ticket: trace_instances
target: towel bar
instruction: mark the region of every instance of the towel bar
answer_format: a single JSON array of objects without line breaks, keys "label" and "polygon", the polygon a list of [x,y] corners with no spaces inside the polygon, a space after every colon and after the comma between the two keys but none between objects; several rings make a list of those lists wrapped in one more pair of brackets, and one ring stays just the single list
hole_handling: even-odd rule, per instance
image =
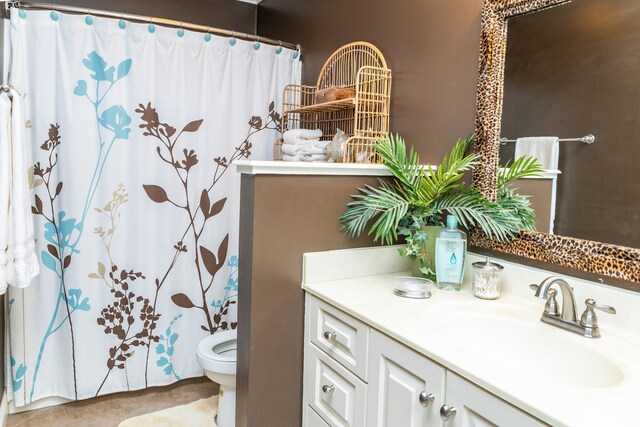
[{"label": "towel bar", "polygon": [[[573,138],[561,139],[558,141],[563,142],[581,142],[589,145],[594,143],[596,138],[593,134],[588,134],[588,135],[581,137],[577,138]],[[507,143],[514,143],[518,140],[514,139],[508,139],[504,137],[500,139],[500,141],[501,145],[505,145]]]}]

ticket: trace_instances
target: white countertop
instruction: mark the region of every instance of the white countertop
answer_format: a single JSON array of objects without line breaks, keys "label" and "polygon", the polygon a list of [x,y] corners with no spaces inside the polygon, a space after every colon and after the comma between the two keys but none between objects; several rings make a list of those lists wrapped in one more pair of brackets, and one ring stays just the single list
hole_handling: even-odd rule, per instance
[{"label": "white countertop", "polygon": [[[259,160],[237,160],[233,162],[236,167],[238,173],[254,175],[262,174],[281,175],[330,175],[353,176],[392,176],[387,168],[380,164],[339,163],[305,162],[267,161]],[[561,172],[556,170],[547,170],[538,177],[528,179],[551,179],[556,177]]]},{"label": "white countertop", "polygon": [[[401,271],[409,265],[397,253],[395,248],[374,248],[306,254],[303,289],[390,336],[543,421],[553,425],[582,426],[628,426],[640,424],[640,410],[636,407],[640,392],[640,340],[636,331],[640,330],[637,294],[577,279],[569,279],[570,284],[575,287],[578,315],[583,311],[586,296],[593,297],[600,303],[615,305],[619,316],[598,313],[603,338],[591,339],[539,322],[545,301],[535,298],[528,288],[528,283],[538,283],[551,273],[499,260],[505,267],[503,293],[497,301],[478,300],[470,293],[469,270],[465,275],[467,279],[461,292],[447,292],[434,289],[432,298],[424,300],[405,299],[393,295],[393,277],[407,273]],[[516,325],[507,327],[511,335],[474,330],[478,326],[469,320],[469,315],[500,319],[506,314],[510,315]],[[514,349],[516,355],[540,354],[539,360],[523,361],[518,369],[511,369],[507,360],[484,357],[478,346],[495,346],[506,349],[503,359]],[[599,372],[589,369],[589,362],[604,358],[619,369],[621,381],[611,386],[604,386],[598,378]],[[577,369],[586,368],[575,373],[576,383],[569,385],[559,380],[566,370]],[[469,254],[467,263],[480,260],[480,256]],[[527,349],[529,345],[538,347]]]}]

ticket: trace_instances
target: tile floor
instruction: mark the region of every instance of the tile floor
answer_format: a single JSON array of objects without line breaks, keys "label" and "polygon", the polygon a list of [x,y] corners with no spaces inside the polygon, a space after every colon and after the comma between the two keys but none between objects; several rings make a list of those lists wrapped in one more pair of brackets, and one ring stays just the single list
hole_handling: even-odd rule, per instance
[{"label": "tile floor", "polygon": [[133,392],[113,394],[97,398],[80,401],[58,406],[25,412],[8,416],[8,427],[115,427],[124,420],[131,417],[164,409],[170,407],[189,403],[199,399],[212,396],[218,392],[218,386],[206,378],[198,378],[182,381],[173,385],[162,387],[156,387]]}]

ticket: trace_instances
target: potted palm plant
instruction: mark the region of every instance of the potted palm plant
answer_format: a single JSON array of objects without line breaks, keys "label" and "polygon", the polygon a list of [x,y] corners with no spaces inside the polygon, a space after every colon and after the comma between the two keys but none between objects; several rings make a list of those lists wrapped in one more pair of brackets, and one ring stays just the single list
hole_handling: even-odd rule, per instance
[{"label": "potted palm plant", "polygon": [[513,237],[521,230],[534,230],[535,215],[527,197],[516,194],[508,184],[516,179],[537,176],[544,170],[534,157],[522,157],[500,170],[498,178],[498,196],[496,201],[490,201],[476,188],[461,181],[465,173],[473,169],[479,161],[478,154],[466,154],[473,137],[458,140],[450,154],[445,156],[438,168],[421,166],[418,154],[412,148],[408,150],[402,137],[391,135],[376,145],[376,150],[385,165],[395,178],[391,181],[380,179],[378,187],[368,186],[358,188],[359,194],[352,196],[354,200],[347,204],[347,209],[340,219],[347,234],[351,237],[359,236],[368,229],[368,234],[383,244],[393,244],[401,235],[405,238],[406,246],[400,250],[401,255],[414,259],[414,274],[433,278],[435,271],[433,257],[435,250],[435,238],[440,230],[443,216],[447,212],[457,217],[460,224],[466,228],[478,227],[490,237],[503,241]]}]

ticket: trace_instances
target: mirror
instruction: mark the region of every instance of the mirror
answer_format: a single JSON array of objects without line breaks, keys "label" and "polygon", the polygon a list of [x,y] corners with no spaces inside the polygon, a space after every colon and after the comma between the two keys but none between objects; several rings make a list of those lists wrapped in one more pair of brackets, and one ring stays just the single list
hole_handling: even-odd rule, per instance
[{"label": "mirror", "polygon": [[640,6],[636,0],[485,0],[483,5],[476,127],[476,151],[482,158],[482,165],[474,173],[474,183],[489,197],[495,196],[498,166],[514,156],[515,143],[500,144],[500,137],[556,136],[570,140],[594,133],[597,141],[591,145],[578,142],[560,142],[559,170],[554,235],[538,232],[522,232],[518,239],[505,243],[495,242],[476,232],[469,241],[476,247],[500,251],[603,276],[623,279],[625,288],[640,289],[640,228],[637,224],[640,216],[640,146],[633,137],[640,132],[640,26]]},{"label": "mirror", "polygon": [[[636,248],[640,248],[640,145],[637,140],[640,136],[640,17],[640,3],[636,0],[576,0],[563,6],[508,19],[508,38],[506,54],[502,122],[502,136],[511,140],[500,147],[500,165],[514,158],[516,138],[546,135],[560,136],[556,197],[553,233],[557,234]],[[591,134],[598,136],[594,144],[583,143],[579,138]]]}]

